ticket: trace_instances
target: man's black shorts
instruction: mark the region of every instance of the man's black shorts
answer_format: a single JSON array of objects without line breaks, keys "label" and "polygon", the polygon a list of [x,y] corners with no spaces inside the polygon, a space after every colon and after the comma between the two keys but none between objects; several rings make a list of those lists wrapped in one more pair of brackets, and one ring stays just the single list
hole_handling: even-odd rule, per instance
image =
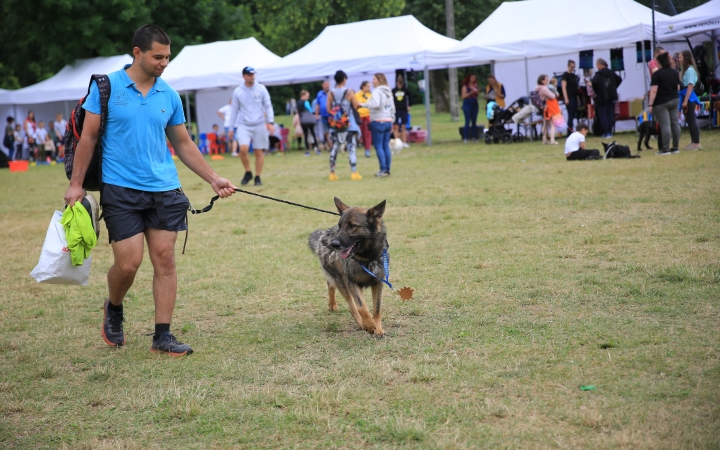
[{"label": "man's black shorts", "polygon": [[146,228],[150,228],[169,231],[183,231],[187,229],[186,216],[190,202],[181,189],[177,189],[164,192],[147,192],[113,185],[105,184],[101,194],[101,204],[110,242],[118,242],[143,232]]},{"label": "man's black shorts", "polygon": [[403,126],[406,126],[408,122],[408,111],[406,110],[397,110],[396,113],[395,124]]}]

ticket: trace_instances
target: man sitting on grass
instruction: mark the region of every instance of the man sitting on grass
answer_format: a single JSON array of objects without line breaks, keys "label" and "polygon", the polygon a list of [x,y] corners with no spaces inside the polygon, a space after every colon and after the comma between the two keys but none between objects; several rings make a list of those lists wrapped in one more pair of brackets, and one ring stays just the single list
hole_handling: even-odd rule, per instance
[{"label": "man sitting on grass", "polygon": [[600,159],[600,152],[597,150],[586,150],[585,145],[585,138],[588,132],[588,126],[584,123],[579,123],[576,130],[566,140],[564,153],[568,161],[573,160],[595,160]]}]

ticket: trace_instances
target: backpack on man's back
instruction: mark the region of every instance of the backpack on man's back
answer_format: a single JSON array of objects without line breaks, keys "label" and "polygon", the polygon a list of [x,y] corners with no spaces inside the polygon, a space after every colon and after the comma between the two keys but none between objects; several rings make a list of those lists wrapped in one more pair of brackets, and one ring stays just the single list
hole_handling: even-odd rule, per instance
[{"label": "backpack on man's back", "polygon": [[91,161],[87,169],[82,186],[84,190],[99,191],[102,185],[102,150],[101,139],[108,116],[108,105],[111,92],[110,80],[107,75],[100,75],[96,74],[91,76],[88,92],[78,103],[73,110],[67,125],[63,141],[65,152],[65,170],[67,178],[71,180],[74,163],[74,157],[81,138],[85,115],[84,103],[89,95],[93,81],[96,82],[99,91],[101,111],[98,138]]}]

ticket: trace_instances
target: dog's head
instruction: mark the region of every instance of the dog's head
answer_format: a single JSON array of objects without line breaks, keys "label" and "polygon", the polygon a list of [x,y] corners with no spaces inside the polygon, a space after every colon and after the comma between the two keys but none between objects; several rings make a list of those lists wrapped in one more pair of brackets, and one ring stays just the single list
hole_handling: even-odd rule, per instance
[{"label": "dog's head", "polygon": [[373,259],[378,257],[385,245],[385,231],[382,219],[385,209],[386,201],[384,200],[377,205],[369,209],[358,207],[348,207],[340,199],[334,198],[335,203],[341,215],[338,225],[338,231],[331,241],[331,247],[335,250],[339,251],[341,258],[346,259],[356,255],[361,259]]},{"label": "dog's head", "polygon": [[616,146],[616,142],[614,141],[610,142],[612,143],[602,143],[602,146],[603,144],[605,154],[607,154],[612,148]]}]

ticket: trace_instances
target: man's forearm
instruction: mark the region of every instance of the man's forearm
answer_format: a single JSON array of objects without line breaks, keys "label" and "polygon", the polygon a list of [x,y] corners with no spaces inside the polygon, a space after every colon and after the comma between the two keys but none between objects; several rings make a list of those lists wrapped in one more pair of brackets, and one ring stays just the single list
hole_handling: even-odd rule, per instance
[{"label": "man's forearm", "polygon": [[211,183],[220,177],[217,174],[209,165],[205,160],[197,147],[192,141],[189,140],[175,147],[176,154],[185,165],[192,171],[208,183]]}]

